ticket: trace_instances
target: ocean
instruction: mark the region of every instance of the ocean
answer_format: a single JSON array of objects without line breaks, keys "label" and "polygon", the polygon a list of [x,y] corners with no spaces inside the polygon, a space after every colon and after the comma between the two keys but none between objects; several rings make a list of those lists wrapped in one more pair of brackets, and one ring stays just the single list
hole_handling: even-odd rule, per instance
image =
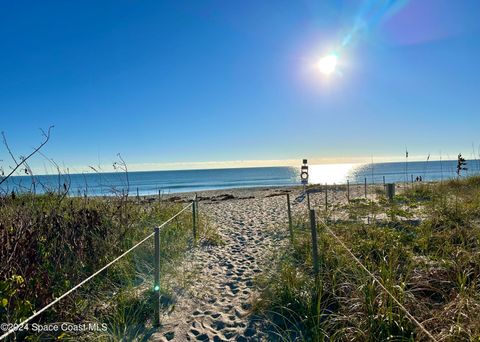
[{"label": "ocean", "polygon": [[[35,183],[30,176],[13,176],[0,187],[5,191],[26,192],[35,190],[36,193],[63,190],[65,186],[69,184],[69,194],[74,196],[79,195],[110,195],[127,191],[131,194],[137,194],[137,188],[140,195],[157,195],[160,190],[163,194],[209,190],[235,188],[300,185],[300,164],[299,167],[265,167],[193,170],[129,172],[128,176],[123,172],[105,173],[93,173],[62,175],[49,175],[35,176]],[[456,177],[456,161],[427,161],[423,162],[403,162],[360,164],[322,164],[309,166],[309,184],[344,184],[348,180],[351,184],[364,182],[380,184],[384,182],[405,182],[420,176],[423,181],[436,181]],[[462,172],[462,176],[480,174],[480,161],[467,161],[468,170]]]}]

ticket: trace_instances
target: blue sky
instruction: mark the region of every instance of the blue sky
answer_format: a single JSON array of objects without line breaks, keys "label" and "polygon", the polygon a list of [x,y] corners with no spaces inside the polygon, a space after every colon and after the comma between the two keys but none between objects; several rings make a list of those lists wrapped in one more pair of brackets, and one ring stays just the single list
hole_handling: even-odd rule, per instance
[{"label": "blue sky", "polygon": [[[412,156],[454,157],[459,151],[468,156],[479,144],[480,22],[475,17],[480,11],[480,2],[475,0],[325,1],[12,1],[0,0],[0,129],[6,133],[12,148],[18,154],[26,154],[41,138],[38,128],[55,127],[45,153],[59,163],[74,168],[97,164],[110,164],[119,152],[133,168],[146,168],[213,165],[206,162],[267,160],[266,164],[306,157],[322,160],[394,159],[403,158],[406,145]],[[338,73],[326,77],[315,69],[316,60],[334,50],[339,52]],[[0,150],[1,165],[10,164],[3,145]],[[31,164],[40,170],[45,161],[37,157]],[[350,33],[352,38],[345,47],[340,45]]]}]

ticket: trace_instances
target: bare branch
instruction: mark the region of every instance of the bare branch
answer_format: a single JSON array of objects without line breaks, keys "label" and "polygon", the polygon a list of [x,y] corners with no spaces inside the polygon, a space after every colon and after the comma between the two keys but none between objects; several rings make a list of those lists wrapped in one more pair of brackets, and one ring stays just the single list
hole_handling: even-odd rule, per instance
[{"label": "bare branch", "polygon": [[15,163],[16,167],[17,166],[19,165],[9,146],[4,132],[3,131],[1,132],[3,140],[3,144],[4,144],[9,154]]},{"label": "bare branch", "polygon": [[[11,152],[7,145],[6,145],[9,152],[12,157],[15,161],[16,165],[11,171],[10,173],[0,180],[0,185],[6,181],[10,176],[16,172],[16,170],[30,158],[34,155],[49,141],[50,137],[51,129],[55,126],[51,125],[46,133],[42,130],[42,135],[43,133],[44,138],[43,142],[28,155],[26,157],[22,157],[21,161],[18,163]],[[2,133],[4,140],[5,145],[6,143],[5,135]]]}]

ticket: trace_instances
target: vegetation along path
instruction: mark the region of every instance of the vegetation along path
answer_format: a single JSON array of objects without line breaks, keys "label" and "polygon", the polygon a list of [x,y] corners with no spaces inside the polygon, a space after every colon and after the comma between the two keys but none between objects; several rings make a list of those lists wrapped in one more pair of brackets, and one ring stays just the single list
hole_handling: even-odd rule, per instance
[{"label": "vegetation along path", "polygon": [[279,247],[287,242],[287,231],[278,227],[286,227],[287,217],[285,206],[285,196],[275,196],[267,190],[255,193],[255,198],[242,198],[242,193],[239,189],[231,198],[216,201],[214,197],[200,202],[200,208],[209,218],[209,223],[216,226],[221,242],[214,246],[202,246],[191,253],[185,267],[193,274],[190,286],[178,296],[173,310],[162,317],[162,330],[153,336],[152,340],[163,341],[210,341],[257,341],[267,337],[261,322],[251,313],[252,303],[257,293],[254,278],[266,271],[272,266],[274,254]]}]

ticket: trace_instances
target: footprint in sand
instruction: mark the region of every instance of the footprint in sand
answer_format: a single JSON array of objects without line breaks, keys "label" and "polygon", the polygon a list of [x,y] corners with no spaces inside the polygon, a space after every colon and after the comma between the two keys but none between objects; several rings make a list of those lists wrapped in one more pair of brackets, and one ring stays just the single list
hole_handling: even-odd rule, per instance
[{"label": "footprint in sand", "polygon": [[203,203],[202,209],[216,225],[224,243],[204,250],[200,248],[192,253],[191,258],[198,264],[200,281],[194,283],[192,290],[179,294],[173,312],[162,319],[163,331],[152,336],[151,341],[258,341],[267,335],[252,317],[252,298],[256,294],[254,276],[271,266],[268,255],[273,248],[278,249],[283,241],[288,242],[287,230],[280,240],[267,231],[266,222],[270,225],[278,223],[285,224],[286,217],[276,208],[283,204],[283,199],[277,197],[265,198],[256,195],[253,199],[217,202],[213,204]]}]

